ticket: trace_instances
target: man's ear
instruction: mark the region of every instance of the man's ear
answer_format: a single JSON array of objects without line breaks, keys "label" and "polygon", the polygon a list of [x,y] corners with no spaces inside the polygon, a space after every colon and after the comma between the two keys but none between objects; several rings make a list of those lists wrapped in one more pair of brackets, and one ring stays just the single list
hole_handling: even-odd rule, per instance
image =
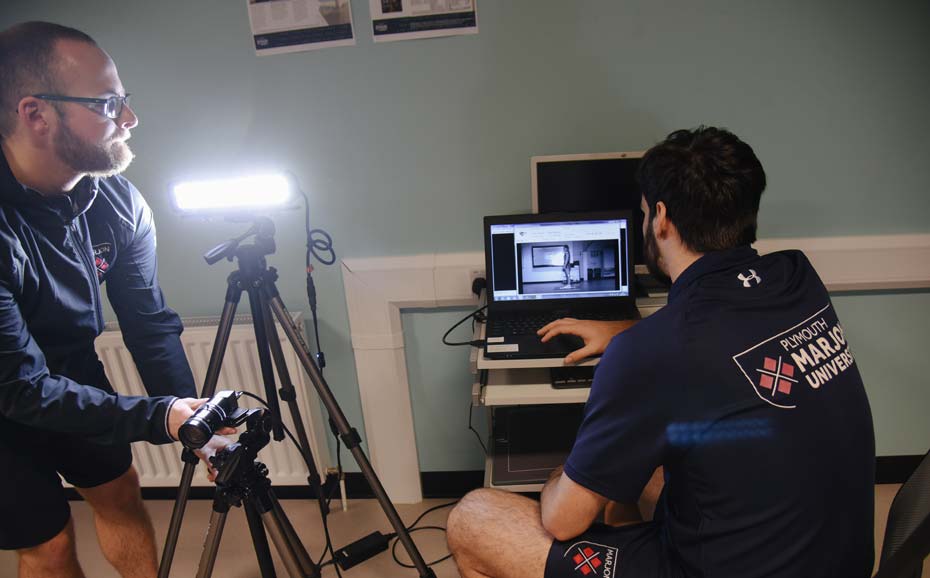
[{"label": "man's ear", "polygon": [[653,223],[653,230],[657,239],[664,239],[669,235],[670,229],[673,225],[668,219],[667,208],[663,201],[656,202],[655,208],[651,215]]},{"label": "man's ear", "polygon": [[49,131],[50,127],[48,120],[48,116],[51,111],[50,105],[32,96],[28,96],[21,99],[18,104],[17,109],[18,124],[22,125],[26,132],[33,136],[43,136]]}]

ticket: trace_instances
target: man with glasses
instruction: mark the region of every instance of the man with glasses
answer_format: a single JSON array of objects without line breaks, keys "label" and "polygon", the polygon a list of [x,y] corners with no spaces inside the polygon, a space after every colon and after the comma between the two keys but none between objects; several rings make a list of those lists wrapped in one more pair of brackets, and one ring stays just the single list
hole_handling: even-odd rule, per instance
[{"label": "man with glasses", "polygon": [[[82,577],[76,556],[70,509],[58,474],[72,484],[93,509],[102,552],[122,576],[156,576],[156,554],[152,524],[141,501],[138,476],[132,466],[129,442],[169,443],[177,438],[178,427],[205,400],[196,400],[193,378],[179,339],[182,327],[178,316],[166,306],[156,278],[155,232],[151,211],[133,185],[120,175],[134,157],[126,141],[138,121],[110,57],[82,32],[54,24],[31,21],[0,32],[0,234],[0,508],[0,548],[18,550],[20,577]],[[123,334],[150,397],[115,396],[94,350],[94,340],[104,327],[99,286],[104,283]]]}]

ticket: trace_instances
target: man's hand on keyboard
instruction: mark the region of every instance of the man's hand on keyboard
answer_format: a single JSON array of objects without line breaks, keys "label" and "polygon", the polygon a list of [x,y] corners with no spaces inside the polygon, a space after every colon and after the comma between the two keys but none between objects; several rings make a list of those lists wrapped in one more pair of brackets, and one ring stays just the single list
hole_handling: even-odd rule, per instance
[{"label": "man's hand on keyboard", "polygon": [[582,320],[571,318],[562,318],[546,325],[536,332],[544,343],[561,334],[569,334],[579,336],[584,342],[584,346],[565,357],[564,364],[571,364],[579,362],[585,358],[602,354],[613,337],[617,334],[633,326],[638,321],[634,320],[604,321]]}]

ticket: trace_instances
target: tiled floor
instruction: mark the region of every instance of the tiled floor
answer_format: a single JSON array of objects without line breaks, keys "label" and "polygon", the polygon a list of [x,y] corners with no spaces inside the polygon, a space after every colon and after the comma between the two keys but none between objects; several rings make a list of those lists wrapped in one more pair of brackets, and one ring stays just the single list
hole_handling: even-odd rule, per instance
[{"label": "tiled floor", "polygon": [[[240,509],[233,509],[228,516],[213,576],[220,578],[257,578],[259,574],[244,515]],[[390,526],[378,504],[372,500],[351,500],[348,512],[335,511],[330,519],[330,529],[337,548],[375,531],[390,532]],[[210,515],[211,503],[206,500],[194,500],[189,503],[171,575],[186,578],[195,575],[201,552],[202,542]],[[102,557],[93,534],[93,523],[90,510],[84,502],[72,502],[78,536],[79,556],[88,578],[119,578]],[[304,500],[284,500],[281,504],[313,557],[318,558],[323,546],[323,537],[315,502]],[[390,553],[383,553],[343,574],[348,578],[416,577],[416,570],[401,568],[392,559]],[[440,558],[447,553],[444,534],[437,531],[422,531],[412,535],[427,562]],[[876,486],[876,546],[880,548],[888,509],[897,489],[897,485]],[[160,500],[147,502],[160,540],[164,539],[174,502]],[[443,500],[428,500],[421,504],[397,507],[401,517],[408,523],[427,508],[447,502]],[[0,578],[16,577],[16,557],[12,552],[0,552]],[[451,559],[434,566],[437,578],[459,578],[454,563]],[[428,515],[422,523],[444,526],[449,508]],[[335,572],[331,566],[322,571],[325,578],[335,577]],[[288,576],[275,555],[279,576]],[[925,575],[930,577],[930,561],[925,561]],[[398,545],[399,557],[406,559],[402,547]]]}]

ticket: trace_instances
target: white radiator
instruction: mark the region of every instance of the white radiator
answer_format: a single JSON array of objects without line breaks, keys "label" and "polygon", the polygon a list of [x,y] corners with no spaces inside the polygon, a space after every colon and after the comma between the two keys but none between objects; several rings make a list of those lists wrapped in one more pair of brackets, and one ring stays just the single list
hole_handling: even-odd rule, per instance
[{"label": "white radiator", "polygon": [[[223,361],[216,391],[228,389],[247,391],[266,399],[251,319],[248,315],[236,316]],[[330,456],[326,436],[328,430],[318,397],[296,354],[280,327],[276,324],[290,377],[297,392],[297,401],[310,443],[315,463],[322,477],[330,464]],[[176,486],[179,482],[183,463],[180,459],[181,444],[154,445],[140,442],[132,446],[134,462],[143,487]],[[108,377],[117,392],[128,395],[147,395],[118,328],[107,328],[96,341],[96,349]],[[193,372],[198,395],[202,389],[219,321],[218,317],[184,319],[185,329],[181,339]],[[268,466],[270,478],[275,485],[305,485],[307,477],[307,467],[286,435],[283,442],[271,441],[259,454],[259,460]],[[279,398],[284,423],[296,437],[288,406]],[[200,464],[193,483],[198,486],[211,485],[206,477],[206,468]],[[260,407],[259,402],[242,395],[239,400],[240,407]],[[280,386],[275,369],[275,396]],[[298,313],[294,318],[300,328],[304,327]],[[244,423],[238,430],[244,431]]]}]

